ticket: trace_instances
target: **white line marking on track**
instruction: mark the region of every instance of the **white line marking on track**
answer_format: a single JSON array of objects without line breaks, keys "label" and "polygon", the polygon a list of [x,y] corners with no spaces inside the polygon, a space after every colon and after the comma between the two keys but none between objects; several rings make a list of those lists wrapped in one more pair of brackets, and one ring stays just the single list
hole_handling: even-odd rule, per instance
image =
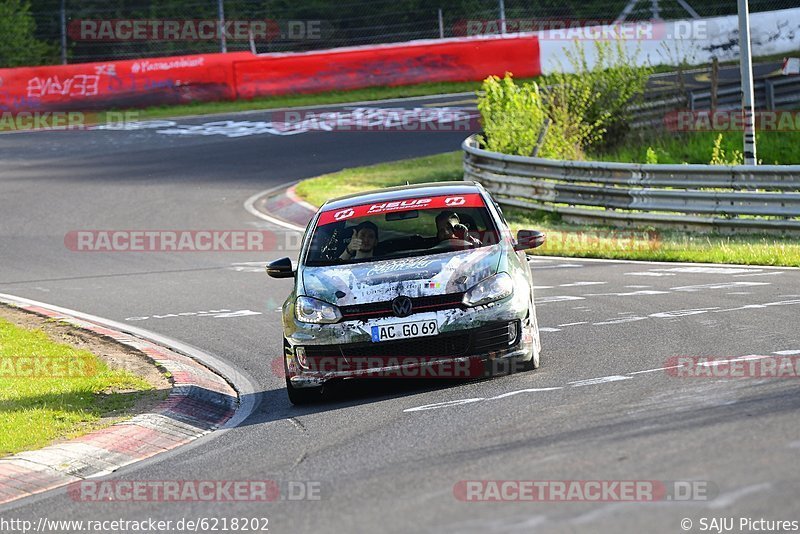
[{"label": "white line marking on track", "polygon": [[758,273],[763,271],[760,269],[741,268],[707,267],[697,266],[695,267],[681,267],[660,269],[656,269],[653,271],[682,273],[703,274],[729,274],[733,275],[741,273]]},{"label": "white line marking on track", "polygon": [[591,281],[580,281],[582,282],[577,282],[564,284],[560,284],[559,287],[573,287],[580,286],[601,285],[606,284],[609,282]]},{"label": "white line marking on track", "polygon": [[668,294],[670,291],[650,290],[639,290],[631,292],[615,292],[595,294],[584,294],[587,296],[638,296],[651,295]]},{"label": "white line marking on track", "polygon": [[744,274],[739,274],[732,276],[734,277],[755,276],[762,276],[777,275],[784,274],[784,271],[775,271],[773,272],[760,272]]},{"label": "white line marking on track", "polygon": [[533,265],[531,269],[537,270],[548,269],[571,268],[579,268],[584,266],[580,264],[572,264],[566,263],[568,264],[561,264],[539,265]]},{"label": "white line marking on track", "polygon": [[632,372],[628,373],[630,375],[646,374],[649,373],[661,371],[670,369],[683,367],[683,365],[674,365],[676,366],[671,366],[658,368]]},{"label": "white line marking on track", "polygon": [[548,388],[531,388],[513,391],[509,392],[486,399],[487,400],[495,400],[510,397],[518,394],[536,392],[550,391],[563,389],[563,387],[550,387]]},{"label": "white line marking on track", "polygon": [[628,272],[624,273],[624,275],[647,276],[659,277],[666,276],[676,276],[675,273],[666,273],[646,271],[644,272]]},{"label": "white line marking on track", "polygon": [[535,300],[535,304],[542,304],[546,303],[568,301],[581,300],[585,300],[585,297],[575,296],[564,295],[560,296],[552,296],[536,298]]},{"label": "white line marking on track", "polygon": [[691,309],[679,310],[675,310],[671,311],[654,313],[649,315],[649,317],[660,318],[674,318],[695,315],[706,313],[709,311],[718,310],[715,306],[710,308]]},{"label": "white line marking on track", "polygon": [[771,354],[780,355],[796,355],[800,354],[800,350],[784,350],[780,351],[776,351]]},{"label": "white line marking on track", "polygon": [[706,289],[729,289],[742,287],[755,286],[772,285],[767,282],[724,282],[722,283],[717,283],[683,286],[669,288],[674,291],[691,292],[700,291]]},{"label": "white line marking on track", "polygon": [[460,399],[435,403],[407,409],[403,410],[405,412],[410,412],[432,410],[452,406],[456,406],[471,403],[482,401],[487,399],[480,397],[478,398]]},{"label": "white line marking on track", "polygon": [[559,327],[563,327],[572,326],[586,324],[588,323],[585,321],[583,321],[581,322],[566,323],[557,325]]},{"label": "white line marking on track", "polygon": [[602,384],[605,383],[618,381],[629,380],[633,378],[631,376],[613,375],[609,376],[601,377],[570,382],[569,381],[569,385],[573,387],[579,387]]},{"label": "white line marking on track", "polygon": [[628,317],[624,317],[620,318],[612,319],[605,321],[597,322],[591,324],[594,326],[599,326],[619,324],[625,323],[634,322],[648,319],[645,317],[632,316]]},{"label": "white line marking on track", "polygon": [[562,330],[558,328],[544,327],[540,327],[539,330],[541,332],[557,332]]}]

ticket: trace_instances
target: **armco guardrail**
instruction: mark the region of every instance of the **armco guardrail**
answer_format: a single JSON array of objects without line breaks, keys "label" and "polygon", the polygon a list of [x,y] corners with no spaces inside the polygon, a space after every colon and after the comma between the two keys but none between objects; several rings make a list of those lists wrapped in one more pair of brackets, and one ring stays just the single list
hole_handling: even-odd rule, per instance
[{"label": "armco guardrail", "polygon": [[481,182],[501,204],[523,208],[558,212],[569,222],[603,224],[618,226],[649,226],[684,230],[777,232],[791,234],[800,233],[800,165],[784,166],[738,166],[635,164],[607,162],[579,162],[507,155],[480,149],[474,135],[464,141],[464,179]]}]

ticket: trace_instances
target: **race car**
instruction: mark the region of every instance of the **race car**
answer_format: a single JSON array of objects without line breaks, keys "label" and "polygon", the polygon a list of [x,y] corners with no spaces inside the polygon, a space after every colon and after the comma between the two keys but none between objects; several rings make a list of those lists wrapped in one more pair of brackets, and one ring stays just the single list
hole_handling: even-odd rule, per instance
[{"label": "race car", "polygon": [[269,263],[267,273],[274,278],[295,278],[294,288],[282,307],[284,366],[288,396],[293,405],[321,399],[323,386],[331,380],[365,377],[471,377],[495,374],[498,368],[528,370],[538,368],[541,348],[534,304],[532,274],[524,251],[542,245],[546,236],[535,230],[521,230],[513,236],[499,206],[480,184],[473,182],[440,182],[388,188],[332,199],[319,208],[307,227],[296,266],[288,257]]}]

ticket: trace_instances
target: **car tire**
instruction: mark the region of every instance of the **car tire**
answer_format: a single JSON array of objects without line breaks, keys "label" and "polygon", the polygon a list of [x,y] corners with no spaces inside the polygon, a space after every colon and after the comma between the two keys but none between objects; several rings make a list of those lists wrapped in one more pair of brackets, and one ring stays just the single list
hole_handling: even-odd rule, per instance
[{"label": "car tire", "polygon": [[531,351],[531,359],[522,362],[522,367],[523,371],[531,371],[540,368],[540,356],[541,352],[540,347],[538,325],[535,314],[535,308],[531,307],[528,318],[531,324],[530,327],[534,330],[533,334],[535,339]]},{"label": "car tire", "polygon": [[289,400],[294,405],[304,405],[322,400],[322,387],[297,388],[292,385],[290,379],[286,377],[286,388]]},{"label": "car tire", "polygon": [[287,395],[290,401],[294,405],[303,405],[318,401],[322,399],[322,387],[297,388],[292,385],[288,375],[287,357],[289,356],[290,346],[288,342],[284,337],[283,345],[284,351],[284,366]]}]

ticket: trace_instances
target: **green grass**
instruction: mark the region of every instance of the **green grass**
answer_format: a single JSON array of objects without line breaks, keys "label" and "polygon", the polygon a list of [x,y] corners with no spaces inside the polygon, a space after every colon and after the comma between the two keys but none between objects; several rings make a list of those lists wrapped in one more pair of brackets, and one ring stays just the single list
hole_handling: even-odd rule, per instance
[{"label": "green grass", "polygon": [[[513,231],[525,228],[544,230],[548,236],[546,244],[535,251],[540,255],[668,261],[747,264],[758,265],[800,266],[800,239],[758,235],[744,235],[724,236],[712,234],[689,234],[685,232],[629,230],[607,227],[574,225],[561,221],[559,216],[547,212],[505,208],[504,212]],[[462,151],[458,151],[431,156],[350,169],[302,181],[296,189],[298,195],[314,205],[320,205],[326,200],[351,193],[403,184],[462,179]]]},{"label": "green grass", "polygon": [[[125,371],[111,370],[93,354],[53,341],[41,330],[26,330],[0,318],[0,456],[42,447],[55,440],[74,437],[103,426],[100,418],[132,407],[141,392],[152,389],[149,383]],[[40,362],[46,363],[48,367],[30,367],[19,358],[35,358]],[[32,376],[18,376],[30,370]],[[62,370],[53,372],[58,364]]]},{"label": "green grass", "polygon": [[[688,132],[682,135],[668,136],[641,134],[623,147],[604,154],[592,154],[591,157],[598,160],[642,163],[646,162],[645,155],[648,147],[652,147],[656,153],[660,164],[700,163],[708,164],[711,159],[713,144],[719,132]],[[800,164],[800,131],[788,131],[786,132],[758,132],[756,138],[757,156],[761,164],[774,164],[779,165]],[[742,152],[742,132],[724,132],[722,146],[728,156],[735,151]]]}]

